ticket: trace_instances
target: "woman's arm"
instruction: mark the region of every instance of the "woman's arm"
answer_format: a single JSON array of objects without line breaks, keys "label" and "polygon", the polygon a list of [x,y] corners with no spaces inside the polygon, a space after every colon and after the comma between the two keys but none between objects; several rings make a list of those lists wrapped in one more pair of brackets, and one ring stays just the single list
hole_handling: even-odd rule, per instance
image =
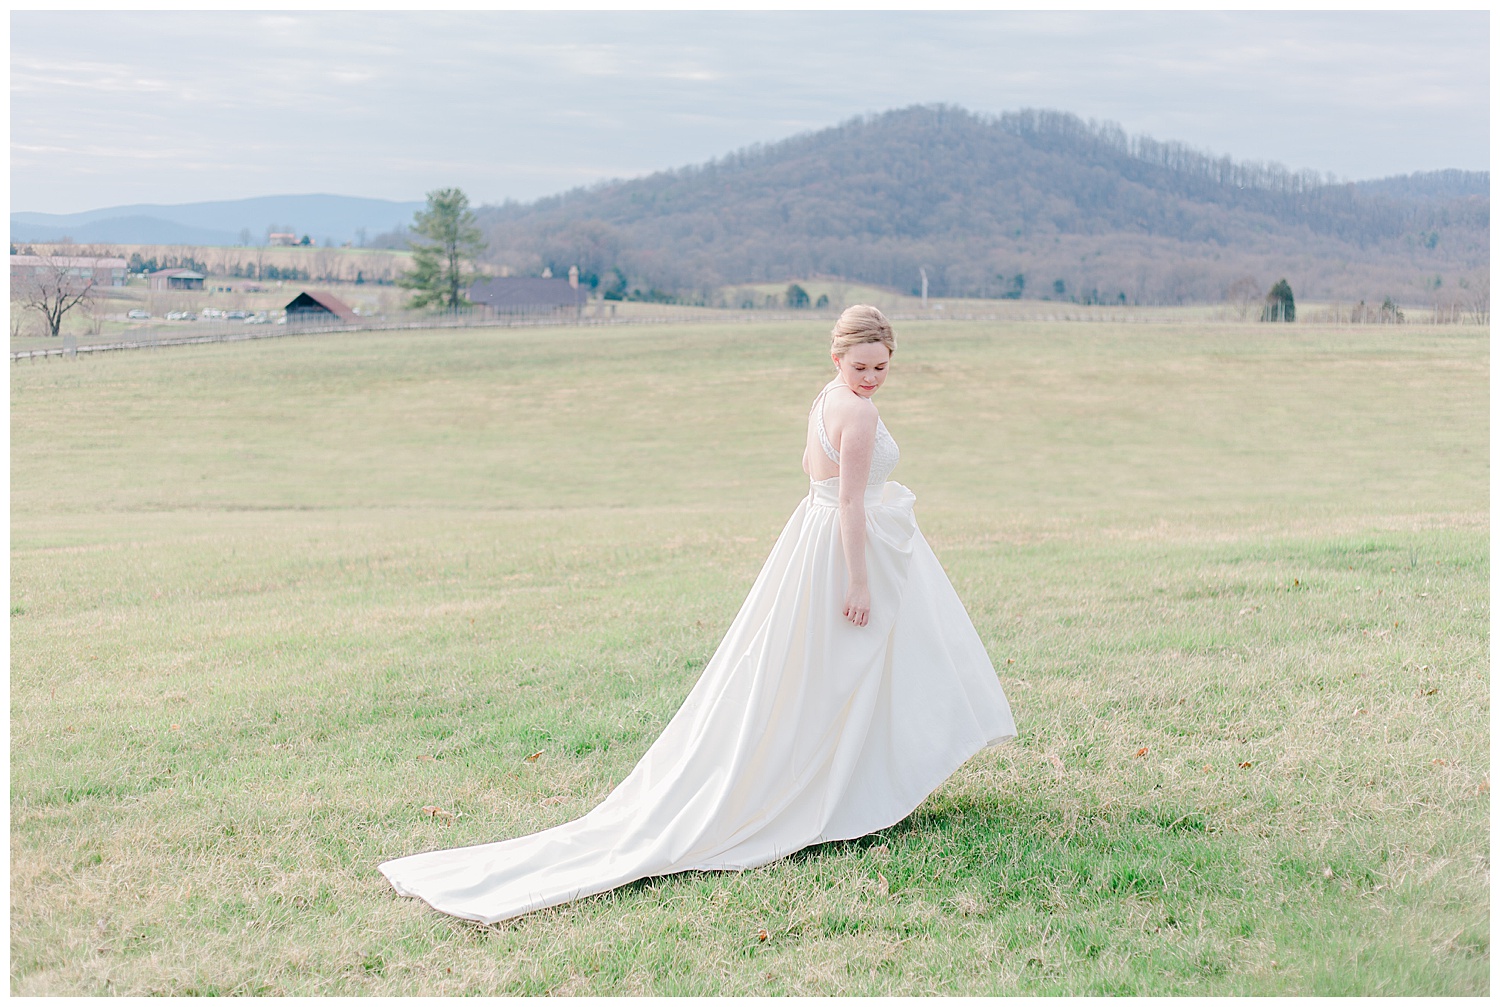
[{"label": "woman's arm", "polygon": [[871,465],[878,413],[875,407],[866,400],[861,399],[841,407],[843,421],[839,447],[839,513],[841,536],[849,579],[843,614],[854,625],[863,626],[868,623],[870,600],[866,562],[866,524],[864,496]]}]

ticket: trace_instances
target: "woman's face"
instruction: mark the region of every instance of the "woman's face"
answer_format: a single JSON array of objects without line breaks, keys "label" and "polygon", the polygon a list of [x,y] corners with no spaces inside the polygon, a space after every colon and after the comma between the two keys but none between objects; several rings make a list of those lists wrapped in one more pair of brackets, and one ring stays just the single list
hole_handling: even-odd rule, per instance
[{"label": "woman's face", "polygon": [[891,354],[883,342],[857,344],[847,349],[842,356],[833,357],[841,378],[851,390],[863,397],[869,398],[881,387],[887,375]]}]

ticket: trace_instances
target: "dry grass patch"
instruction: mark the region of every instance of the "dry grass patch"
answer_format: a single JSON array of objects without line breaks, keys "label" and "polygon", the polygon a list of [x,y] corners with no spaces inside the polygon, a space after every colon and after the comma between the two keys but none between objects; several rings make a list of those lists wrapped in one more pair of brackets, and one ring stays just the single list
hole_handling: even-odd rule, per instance
[{"label": "dry grass patch", "polygon": [[1023,733],[1016,743],[975,757],[909,819],[872,837],[808,849],[755,872],[664,877],[483,929],[393,896],[374,865],[404,853],[520,835],[580,815],[623,777],[682,702],[798,497],[802,418],[822,372],[820,333],[792,323],[584,333],[509,332],[353,336],[130,355],[14,369],[12,375],[11,984],[18,994],[1466,994],[1489,991],[1487,342],[1483,331],[1229,326],[908,324],[884,408],[927,531],[997,664]]}]

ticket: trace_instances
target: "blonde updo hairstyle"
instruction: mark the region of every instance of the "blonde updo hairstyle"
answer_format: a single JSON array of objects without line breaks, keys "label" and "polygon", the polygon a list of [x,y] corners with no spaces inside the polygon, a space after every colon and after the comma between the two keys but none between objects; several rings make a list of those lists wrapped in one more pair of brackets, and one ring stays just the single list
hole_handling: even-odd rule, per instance
[{"label": "blonde updo hairstyle", "polygon": [[858,304],[848,307],[843,311],[832,330],[831,355],[841,358],[848,349],[861,343],[883,343],[893,356],[896,348],[896,342],[891,324],[879,309],[869,305]]}]

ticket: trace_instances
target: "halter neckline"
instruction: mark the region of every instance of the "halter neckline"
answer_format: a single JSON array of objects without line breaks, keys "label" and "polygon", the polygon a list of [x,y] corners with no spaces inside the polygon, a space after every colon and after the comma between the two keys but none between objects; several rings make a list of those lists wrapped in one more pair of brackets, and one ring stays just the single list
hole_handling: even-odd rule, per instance
[{"label": "halter neckline", "polygon": [[[899,449],[886,430],[877,409],[875,458],[872,458],[871,477],[878,475],[882,483],[899,458]],[[836,465],[841,465],[840,452],[834,448],[827,433],[824,416],[827,392],[843,382],[841,378],[834,378],[819,392],[810,411],[816,433],[826,456]],[[883,465],[876,459],[888,454]]]}]

